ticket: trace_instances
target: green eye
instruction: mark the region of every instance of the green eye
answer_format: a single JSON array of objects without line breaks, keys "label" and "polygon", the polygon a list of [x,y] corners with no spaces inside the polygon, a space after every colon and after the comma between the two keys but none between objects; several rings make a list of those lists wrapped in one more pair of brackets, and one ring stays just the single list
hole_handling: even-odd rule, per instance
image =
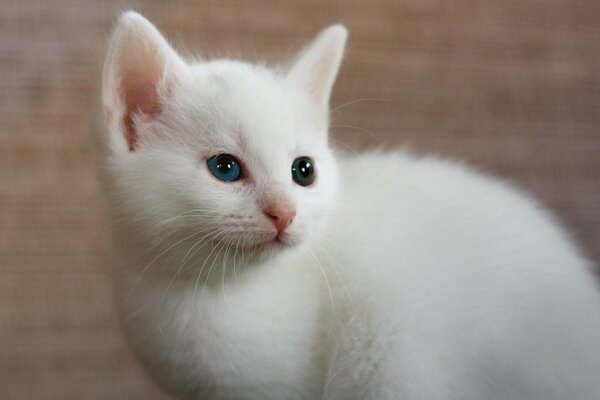
[{"label": "green eye", "polygon": [[315,178],[315,166],[313,161],[308,157],[303,156],[295,159],[292,165],[291,171],[293,180],[298,184],[302,186],[307,186],[313,183]]}]

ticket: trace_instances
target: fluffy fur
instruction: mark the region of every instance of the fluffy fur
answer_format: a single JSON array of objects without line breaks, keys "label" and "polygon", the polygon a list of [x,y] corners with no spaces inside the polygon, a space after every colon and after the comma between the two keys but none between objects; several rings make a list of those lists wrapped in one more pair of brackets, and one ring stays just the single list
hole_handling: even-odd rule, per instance
[{"label": "fluffy fur", "polygon": [[[153,26],[139,14],[127,12],[120,19],[111,40],[105,63],[98,128],[98,153],[115,229],[115,268],[123,325],[136,352],[160,386],[187,399],[455,399],[557,399],[600,399],[600,294],[586,261],[546,211],[513,188],[461,166],[432,158],[415,158],[402,153],[370,153],[353,158],[335,157],[328,145],[328,101],[346,41],[346,29],[338,25],[325,30],[286,67],[272,69],[230,60],[188,63],[175,52]],[[217,180],[207,169],[206,159],[223,152],[235,155],[245,171],[242,180],[228,183]],[[314,184],[304,187],[293,182],[289,168],[297,156],[312,156],[318,173]],[[293,205],[295,217],[281,238],[263,210],[283,204]]]}]

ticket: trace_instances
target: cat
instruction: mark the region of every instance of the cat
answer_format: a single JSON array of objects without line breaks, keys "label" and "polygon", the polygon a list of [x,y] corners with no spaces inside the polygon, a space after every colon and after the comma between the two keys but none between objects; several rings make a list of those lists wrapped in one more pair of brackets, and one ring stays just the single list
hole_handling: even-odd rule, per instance
[{"label": "cat", "polygon": [[418,157],[402,152],[370,152],[352,157],[333,152],[328,143],[329,98],[343,55],[348,31],[340,24],[325,29],[288,64],[273,68],[228,59],[190,62],[184,60],[145,17],[129,10],[120,17],[110,40],[104,65],[96,134],[100,176],[108,199],[115,244],[113,267],[124,331],[143,365],[163,389],[183,399],[388,399],[419,400],[568,399],[600,399],[600,295],[590,264],[547,211],[514,187],[461,165],[433,157]]}]

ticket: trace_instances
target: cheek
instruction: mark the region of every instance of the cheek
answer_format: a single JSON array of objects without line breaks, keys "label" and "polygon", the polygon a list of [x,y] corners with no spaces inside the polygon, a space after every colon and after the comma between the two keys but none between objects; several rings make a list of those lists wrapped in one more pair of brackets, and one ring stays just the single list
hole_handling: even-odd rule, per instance
[{"label": "cheek", "polygon": [[210,209],[216,219],[219,215],[220,217],[231,216],[246,220],[262,217],[262,213],[258,207],[255,193],[248,186],[243,183],[222,183],[218,182],[210,182],[210,190],[204,190],[201,196],[202,207]]},{"label": "cheek", "polygon": [[327,219],[333,198],[332,194],[333,192],[326,188],[316,188],[314,189],[305,189],[305,193],[300,192],[296,194],[298,199],[297,203],[297,224],[296,228],[299,233],[308,233],[313,230],[317,229],[325,223]]},{"label": "cheek", "polygon": [[327,158],[318,163],[317,178],[313,186],[304,187],[294,186],[294,195],[297,201],[300,215],[305,215],[307,219],[311,219],[320,218],[329,211],[334,200],[337,187],[337,171],[335,163],[332,158]]}]

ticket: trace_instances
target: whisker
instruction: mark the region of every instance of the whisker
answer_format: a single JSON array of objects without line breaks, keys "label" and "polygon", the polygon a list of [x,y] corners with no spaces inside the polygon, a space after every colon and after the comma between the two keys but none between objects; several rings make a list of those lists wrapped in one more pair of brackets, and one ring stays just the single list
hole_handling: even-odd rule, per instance
[{"label": "whisker", "polygon": [[325,249],[322,245],[315,241],[314,243],[319,249],[329,260],[329,264],[338,278],[343,290],[345,293],[347,300],[350,305],[350,309],[354,309],[352,298],[349,291],[346,283],[343,277],[340,273],[335,263],[333,258]]},{"label": "whisker", "polygon": [[204,283],[200,298],[200,302],[203,299],[211,273],[220,254],[223,249],[227,243],[227,242],[220,244],[225,240],[225,236],[219,243],[217,246],[219,246],[219,249],[212,262],[207,274],[207,276],[204,282]]},{"label": "whisker", "polygon": [[155,224],[155,228],[177,219],[186,217],[191,216],[205,216],[226,215],[230,214],[220,211],[216,210],[204,209],[192,209],[183,212],[172,217],[167,218]]},{"label": "whisker", "polygon": [[237,281],[236,261],[236,259],[238,254],[238,250],[239,242],[236,242],[235,251],[233,258],[233,271],[234,279]]},{"label": "whisker", "polygon": [[[183,266],[184,265],[192,258],[193,258],[196,253],[205,246],[208,241],[203,244],[195,250],[193,249],[197,246],[202,243],[203,240],[209,236],[214,235],[214,234],[219,232],[221,228],[221,225],[215,225],[209,233],[203,237],[188,249],[187,253],[186,253],[181,262]],[[193,252],[192,254],[192,250],[194,250]]]},{"label": "whisker", "polygon": [[329,139],[334,141],[334,142],[342,144],[344,147],[348,149],[352,152],[357,156],[360,154],[352,147],[348,144],[344,142],[341,140],[337,139],[332,136],[330,136]]},{"label": "whisker", "polygon": [[[160,332],[164,335],[162,328],[159,322],[160,309],[167,295],[170,288],[176,279],[181,273],[187,262],[186,263],[182,262],[179,267],[177,271],[174,273],[172,277],[168,283],[166,288],[162,295],[156,308],[157,322]],[[213,229],[213,230],[201,238],[195,245],[199,244],[203,241],[209,236],[219,229]],[[198,250],[204,246],[209,241],[206,241]]]},{"label": "whisker", "polygon": [[363,102],[371,101],[384,102],[393,102],[397,101],[397,99],[389,98],[372,98],[366,97],[368,98],[362,98],[356,99],[340,105],[336,106],[331,109],[331,112],[335,112],[344,107],[355,104]]},{"label": "whisker", "polygon": [[159,254],[145,267],[142,270],[134,282],[125,299],[125,304],[127,304],[131,295],[144,274],[163,254],[170,250],[184,241],[203,232],[202,229],[201,231],[197,231],[187,236],[170,246]]},{"label": "whisker", "polygon": [[222,290],[223,297],[225,302],[227,302],[227,297],[225,291],[225,281],[227,262],[227,257],[229,253],[230,248],[232,247],[232,243],[228,243],[227,247],[223,256],[223,261],[221,278]]},{"label": "whisker", "polygon": [[315,261],[320,270],[323,275],[328,290],[330,303],[330,322],[329,324],[330,328],[329,335],[333,326],[332,322],[334,317],[335,311],[335,307],[333,293],[329,280],[326,273],[318,259],[312,250],[308,246],[307,249],[312,257]]},{"label": "whisker", "polygon": [[[210,257],[223,241],[226,238],[224,237],[212,248],[209,254],[208,254],[201,267],[196,278],[193,291],[191,309],[191,317],[195,309],[196,299],[196,294],[199,282],[203,271]],[[210,270],[205,281],[205,289],[207,281],[210,275]],[[215,258],[216,261],[216,255]],[[213,262],[214,265],[214,259]],[[204,288],[203,290],[204,293]]]},{"label": "whisker", "polygon": [[364,128],[362,128],[357,126],[338,124],[329,125],[331,129],[338,128],[345,128],[357,130],[368,134],[372,137],[382,143],[382,139],[377,136],[372,132]]}]

